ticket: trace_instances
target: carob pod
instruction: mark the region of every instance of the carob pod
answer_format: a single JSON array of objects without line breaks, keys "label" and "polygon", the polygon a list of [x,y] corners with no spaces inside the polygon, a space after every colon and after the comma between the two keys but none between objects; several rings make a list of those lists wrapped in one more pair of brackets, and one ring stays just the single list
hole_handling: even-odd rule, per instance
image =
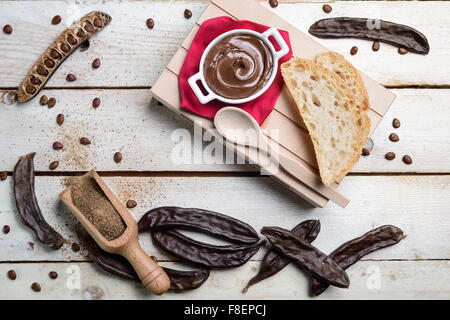
[{"label": "carob pod", "polygon": [[216,268],[220,269],[240,266],[247,262],[259,249],[266,241],[261,241],[251,244],[237,244],[221,246],[208,244],[194,240],[174,230],[161,230],[152,232],[153,240],[161,249],[168,253],[185,261],[198,265],[210,268]]},{"label": "carob pod", "polygon": [[160,207],[151,210],[144,215],[138,222],[139,230],[157,230],[169,228],[179,228],[200,231],[237,243],[254,243],[259,241],[259,237],[256,231],[249,225],[237,219],[218,213],[206,210],[193,208],[167,207]]},{"label": "carob pod", "polygon": [[[258,274],[251,279],[250,280],[247,285],[242,291],[243,293],[247,292],[248,288],[253,285],[267,278],[272,276],[282,270],[286,266],[290,263],[290,259],[280,254],[274,250],[268,250],[262,261]],[[310,243],[314,241],[319,233],[321,225],[319,220],[307,220],[302,222],[293,229],[292,228],[292,232],[306,241]]]},{"label": "carob pod", "polygon": [[[101,249],[89,235],[82,236],[83,245],[88,251],[92,259],[103,269],[124,279],[140,281],[134,269],[126,259],[119,255],[108,253]],[[181,271],[163,267],[164,270],[170,278],[171,282],[170,290],[179,291],[193,290],[201,286],[209,277],[209,270],[189,271]]]},{"label": "carob pod", "polygon": [[[360,237],[347,242],[340,246],[329,255],[329,258],[333,259],[341,268],[346,269],[368,254],[375,251],[395,244],[402,240],[404,237],[403,231],[397,227],[390,225],[385,225],[370,231]],[[317,278],[313,278],[311,285],[311,294],[314,296],[318,296],[328,288],[328,284]]]},{"label": "carob pod", "polygon": [[21,157],[15,166],[13,174],[14,186],[14,194],[16,206],[23,223],[28,227],[34,231],[39,241],[47,245],[51,248],[56,250],[62,247],[64,241],[63,237],[50,226],[45,220],[42,214],[37,201],[34,186],[35,182],[34,165],[33,160],[36,153],[31,153]]},{"label": "carob pod", "polygon": [[282,254],[306,269],[326,283],[343,288],[348,288],[350,283],[347,273],[335,262],[329,257],[297,235],[288,230],[277,227],[263,227],[261,233],[266,236],[271,244]]},{"label": "carob pod", "polygon": [[323,19],[316,22],[309,28],[309,33],[320,38],[353,38],[366,39],[374,41],[384,42],[400,48],[404,48],[412,52],[428,55],[430,48],[427,38],[417,30],[405,25],[397,24],[392,22],[375,19],[342,17],[333,18]]},{"label": "carob pod", "polygon": [[98,11],[93,11],[83,17],[69,28],[62,32],[60,36],[53,42],[39,58],[30,70],[25,78],[18,87],[18,102],[25,102],[33,98],[43,87],[53,73],[66,58],[82,43],[101,30],[111,22],[112,18],[108,14]]}]

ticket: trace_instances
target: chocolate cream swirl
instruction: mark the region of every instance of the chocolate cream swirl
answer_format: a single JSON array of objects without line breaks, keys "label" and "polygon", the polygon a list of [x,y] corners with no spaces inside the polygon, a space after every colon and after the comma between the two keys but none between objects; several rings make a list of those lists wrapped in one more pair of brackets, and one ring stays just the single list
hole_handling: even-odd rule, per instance
[{"label": "chocolate cream swirl", "polygon": [[204,76],[207,84],[211,90],[222,97],[235,100],[248,97],[260,91],[267,83],[272,75],[273,65],[273,58],[271,52],[266,44],[261,39],[254,35],[248,34],[233,34],[223,39],[213,46],[207,55],[204,64]]}]

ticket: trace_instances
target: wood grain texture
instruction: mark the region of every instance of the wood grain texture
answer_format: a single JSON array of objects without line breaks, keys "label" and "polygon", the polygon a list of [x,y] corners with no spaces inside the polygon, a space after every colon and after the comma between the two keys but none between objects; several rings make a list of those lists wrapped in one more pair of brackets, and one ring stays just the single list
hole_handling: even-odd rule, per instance
[{"label": "wood grain texture", "polygon": [[[139,206],[129,211],[137,220],[151,208],[168,205],[175,206],[204,208],[232,216],[250,224],[258,231],[264,226],[278,226],[290,229],[302,221],[309,219],[321,219],[322,230],[315,242],[316,246],[324,252],[329,253],[342,243],[359,236],[376,227],[387,224],[392,224],[401,228],[408,237],[397,245],[372,254],[366,258],[381,260],[392,259],[450,259],[448,226],[450,222],[448,211],[448,204],[450,200],[450,176],[349,176],[340,187],[342,193],[353,200],[344,210],[331,202],[325,209],[313,208],[268,177],[203,178],[173,177],[105,177],[104,180],[123,204],[129,199],[135,199]],[[36,191],[38,201],[44,216],[50,224],[69,241],[61,250],[55,252],[38,244],[32,232],[21,224],[15,208],[12,191],[12,182],[10,178],[0,183],[0,226],[8,225],[12,228],[9,234],[0,234],[0,261],[74,261],[85,260],[86,251],[75,253],[70,250],[70,241],[78,241],[74,217],[58,198],[58,194],[65,188],[67,177],[36,177]],[[142,233],[140,237],[140,243],[146,252],[161,259],[172,259],[153,246],[149,234]],[[195,239],[204,240],[211,238],[194,234]],[[262,250],[252,259],[261,259],[263,254]]]},{"label": "wood grain texture", "polygon": [[[90,50],[83,52],[76,52],[57,70],[47,86],[52,87],[147,87],[151,86],[189,32],[207,5],[207,1],[174,1],[169,4],[163,0],[147,2],[104,2],[98,1],[82,2],[74,7],[63,1],[0,1],[0,20],[13,25],[14,31],[12,35],[0,34],[0,87],[16,87],[37,58],[65,27],[64,23],[74,16],[69,11],[79,12],[79,16],[95,9],[104,11],[113,16],[112,24],[91,40]],[[313,22],[321,18],[339,16],[353,16],[379,18],[409,25],[416,28],[427,36],[431,46],[430,55],[424,56],[415,54],[399,55],[394,47],[383,44],[378,52],[371,52],[371,42],[350,39],[332,40],[317,39],[320,43],[332,50],[342,53],[358,68],[382,84],[392,86],[417,85],[450,85],[448,77],[450,67],[446,60],[450,45],[446,35],[450,30],[450,23],[447,17],[450,13],[450,3],[445,1],[431,2],[387,1],[339,1],[332,4],[334,10],[328,15],[323,12],[321,3],[282,3],[273,11],[306,33]],[[92,74],[91,62],[96,57],[101,58],[102,66]],[[63,22],[56,26],[50,25],[50,20],[56,14],[63,16]],[[155,20],[155,29],[149,30],[144,23],[150,16]],[[190,20],[183,18],[183,12],[188,6],[194,14]],[[74,82],[68,82],[64,79],[68,73],[74,73],[79,78]],[[350,57],[349,50],[354,44],[360,48],[357,55]],[[264,0],[261,4],[270,7]],[[415,77],[410,77],[413,68]]]},{"label": "wood grain texture", "polygon": [[[245,294],[240,293],[246,283],[258,270],[260,262],[249,262],[239,268],[228,270],[212,271],[208,280],[198,289],[181,293],[169,292],[159,297],[149,294],[136,282],[123,280],[108,274],[92,263],[52,263],[0,264],[0,277],[2,284],[0,299],[79,299],[92,300],[115,299],[159,299],[163,300],[184,299],[206,299],[210,300],[221,299],[278,299],[297,300],[310,299],[308,291],[309,278],[292,264],[274,276],[254,286]],[[450,261],[386,261],[382,262],[363,261],[347,269],[351,282],[350,289],[330,288],[315,300],[330,299],[448,299],[450,295]],[[18,276],[15,281],[8,280],[5,275],[9,269],[15,269]],[[31,290],[30,285],[34,282],[39,282],[43,290],[38,293]],[[186,268],[178,263],[162,263],[163,266],[178,269]],[[54,281],[48,277],[49,271],[56,271],[59,276]],[[75,274],[79,275],[79,288],[75,288],[77,283]]]},{"label": "wood grain texture", "polygon": [[[200,156],[209,154],[207,147],[211,141],[206,141],[201,145],[185,139],[185,144],[179,144],[180,139],[174,130],[183,129],[188,133],[193,134],[192,125],[152,100],[148,89],[122,90],[44,90],[38,97],[23,105],[15,104],[11,105],[1,104],[4,98],[0,98],[1,117],[0,148],[2,155],[0,159],[0,170],[12,171],[19,156],[31,152],[37,152],[35,163],[36,171],[49,171],[48,166],[51,161],[59,160],[60,164],[56,171],[86,171],[92,169],[99,171],[250,171],[255,169],[248,165],[203,163]],[[447,103],[450,98],[450,89],[395,89],[397,98],[372,137],[375,147],[370,157],[362,157],[354,169],[354,173],[414,172],[427,173],[450,173],[450,147],[448,143],[450,139],[450,110]],[[172,161],[172,152],[176,145],[190,147],[192,164],[180,164]],[[57,99],[57,105],[51,109],[40,105],[38,99],[43,94]],[[93,141],[89,147],[80,145],[78,139],[85,135]],[[413,158],[413,165],[407,166],[400,159],[407,153]],[[113,161],[113,154],[118,151],[123,154],[123,161],[118,164]],[[395,161],[385,161],[384,154],[391,151],[397,154]],[[52,150],[53,141],[61,141],[65,147],[60,151]],[[65,115],[65,123],[61,126],[56,125],[56,116],[60,113]],[[397,133],[401,140],[396,143],[389,141],[388,137],[391,132]],[[400,118],[402,124],[399,129],[394,129],[391,122],[394,117]],[[92,106],[92,100],[98,96],[102,102],[96,110]],[[423,120],[425,109],[427,121]],[[316,159],[310,159],[314,165]],[[0,91],[1,96],[6,91]]]}]

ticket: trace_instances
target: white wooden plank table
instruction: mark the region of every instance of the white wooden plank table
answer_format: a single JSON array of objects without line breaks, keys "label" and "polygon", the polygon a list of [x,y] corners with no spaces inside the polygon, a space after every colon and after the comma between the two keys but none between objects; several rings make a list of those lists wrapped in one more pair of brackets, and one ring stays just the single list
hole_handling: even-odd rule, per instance
[{"label": "white wooden plank table", "polygon": [[[159,297],[151,296],[134,284],[106,273],[89,260],[85,251],[73,252],[68,244],[58,251],[49,250],[37,242],[31,231],[21,224],[14,205],[11,174],[18,156],[36,151],[36,192],[44,216],[67,240],[78,241],[73,230],[74,219],[56,198],[69,176],[94,168],[103,174],[107,183],[123,202],[133,197],[139,205],[131,211],[136,219],[153,207],[167,205],[204,208],[221,212],[251,223],[258,230],[267,224],[289,228],[306,219],[321,219],[322,231],[314,244],[327,253],[342,243],[380,225],[395,224],[409,235],[400,244],[365,257],[363,261],[348,269],[352,284],[350,290],[329,289],[317,299],[382,299],[407,298],[450,299],[450,161],[450,85],[448,55],[450,51],[450,3],[445,1],[424,2],[394,1],[339,1],[332,3],[333,11],[327,16],[322,10],[322,2],[281,1],[275,12],[304,32],[319,18],[338,16],[354,16],[380,18],[416,27],[428,37],[432,51],[426,56],[413,54],[399,55],[396,48],[383,44],[379,52],[372,52],[371,43],[360,40],[317,40],[330,49],[341,53],[368,75],[395,92],[398,97],[372,137],[376,146],[369,157],[363,157],[338,189],[352,200],[345,210],[331,203],[324,209],[313,208],[269,178],[260,176],[252,166],[236,164],[174,163],[172,157],[178,129],[194,132],[189,124],[151,99],[150,88],[207,5],[208,1],[97,1],[34,1],[0,1],[0,26],[11,24],[14,30],[11,35],[0,34],[0,171],[9,171],[8,179],[0,182],[0,228],[7,224],[12,228],[9,234],[0,233],[0,299],[308,299],[307,278],[293,266],[256,285],[245,294],[240,293],[247,280],[256,273],[263,255],[263,249],[241,268],[225,271],[212,271],[210,279],[199,289],[181,294],[170,293]],[[26,104],[9,104],[4,94],[17,86],[41,52],[65,27],[64,23],[54,26],[49,23],[53,15],[60,14],[66,22],[78,10],[81,15],[96,9],[104,11],[113,16],[113,23],[92,39],[89,51],[76,51],[57,71],[39,96]],[[139,237],[146,251],[158,257],[164,265],[182,269],[179,263],[154,247],[148,235]],[[193,145],[189,141],[185,143],[193,160],[203,154],[208,143]],[[59,101],[53,109],[41,106],[38,101],[42,93]],[[87,147],[78,146],[77,139],[87,135],[93,142]],[[73,271],[80,274],[80,288],[70,286]],[[402,163],[401,156],[410,154],[415,162],[410,167]],[[91,70],[91,61],[98,56],[103,64],[98,70]],[[19,275],[16,281],[9,280],[5,272],[14,268]],[[397,153],[397,159],[388,163],[383,155],[390,151]],[[155,30],[146,29],[145,20],[151,16],[155,21]],[[400,135],[399,143],[390,143],[388,136],[392,131]],[[51,144],[60,140],[66,147],[61,151],[54,151]],[[58,113],[66,115],[65,123],[60,128],[55,120]],[[64,81],[67,73],[76,73],[78,80],[71,83]],[[50,171],[47,165],[54,160],[61,161],[58,170]],[[115,151],[123,152],[123,161],[118,164],[113,161]],[[95,110],[90,106],[94,97],[101,98],[101,106]],[[42,287],[41,293],[33,292],[29,286],[38,281]],[[187,21],[182,15],[185,8],[192,9],[193,17]],[[393,117],[401,119],[402,125],[399,129],[392,129]],[[353,45],[360,47],[357,55],[351,57],[348,52]],[[61,276],[52,281],[47,274],[54,269]]]}]

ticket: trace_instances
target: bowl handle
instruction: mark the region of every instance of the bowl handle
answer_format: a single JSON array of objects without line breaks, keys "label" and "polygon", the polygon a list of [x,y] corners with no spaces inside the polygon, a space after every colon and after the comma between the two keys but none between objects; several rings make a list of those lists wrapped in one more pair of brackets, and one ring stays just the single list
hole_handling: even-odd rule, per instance
[{"label": "bowl handle", "polygon": [[[266,39],[268,43],[272,48],[275,53],[275,57],[274,58],[278,60],[284,56],[289,53],[290,50],[288,45],[286,43],[277,29],[272,27],[260,35],[265,39]],[[276,41],[279,45],[281,49],[277,52],[269,39],[270,36],[273,36]]]},{"label": "bowl handle", "polygon": [[216,98],[215,94],[214,94],[208,90],[208,94],[204,95],[202,91],[199,87],[197,83],[200,80],[205,88],[207,87],[204,84],[202,75],[200,72],[188,78],[188,82],[191,88],[201,104],[205,104],[211,101]]}]

